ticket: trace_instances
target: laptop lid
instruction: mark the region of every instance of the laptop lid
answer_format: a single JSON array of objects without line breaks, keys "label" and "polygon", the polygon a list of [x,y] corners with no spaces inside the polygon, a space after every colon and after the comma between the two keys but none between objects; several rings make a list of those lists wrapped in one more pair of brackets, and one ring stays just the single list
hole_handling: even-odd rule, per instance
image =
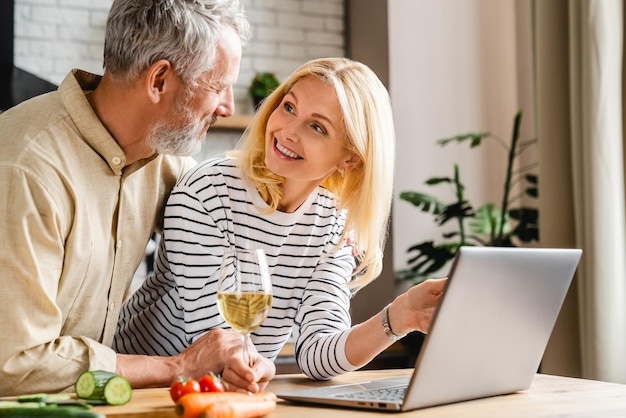
[{"label": "laptop lid", "polygon": [[[351,402],[343,396],[353,390],[349,385],[342,385],[340,390],[333,386],[277,394],[280,398],[299,401],[357,407],[403,411],[461,401],[516,392],[528,388],[537,372],[548,341],[583,251],[576,249],[554,249],[483,247],[462,247],[458,251],[451,268],[448,281],[432,323],[421,349],[403,401],[397,407],[390,403],[359,399]],[[356,384],[356,390],[368,390],[371,383]]]}]

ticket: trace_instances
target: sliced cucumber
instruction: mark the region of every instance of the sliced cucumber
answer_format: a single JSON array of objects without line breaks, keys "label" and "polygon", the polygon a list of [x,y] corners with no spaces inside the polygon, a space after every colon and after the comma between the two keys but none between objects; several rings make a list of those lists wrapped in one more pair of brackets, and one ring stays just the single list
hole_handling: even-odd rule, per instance
[{"label": "sliced cucumber", "polygon": [[[91,406],[87,400],[73,398],[70,394],[54,394],[38,393],[34,394],[20,395],[16,398],[18,403],[37,403],[43,406],[49,405],[66,406],[80,406],[88,410]],[[2,407],[1,403],[0,407]]]},{"label": "sliced cucumber", "polygon": [[22,418],[39,417],[79,418],[105,418],[104,415],[77,407],[69,406],[58,406],[54,405],[42,406],[37,404],[19,403],[19,405],[13,406],[6,405],[0,408],[0,417]]},{"label": "sliced cucumber", "polygon": [[75,388],[76,394],[79,398],[91,400],[101,400],[110,405],[123,405],[130,401],[132,397],[132,387],[126,378],[111,372],[99,370],[97,371],[84,371],[78,378],[75,384]]},{"label": "sliced cucumber", "polygon": [[33,408],[45,406],[46,405],[39,402],[27,402],[8,400],[3,400],[1,401],[0,402],[0,410],[2,409],[21,408],[19,407],[26,408]]}]

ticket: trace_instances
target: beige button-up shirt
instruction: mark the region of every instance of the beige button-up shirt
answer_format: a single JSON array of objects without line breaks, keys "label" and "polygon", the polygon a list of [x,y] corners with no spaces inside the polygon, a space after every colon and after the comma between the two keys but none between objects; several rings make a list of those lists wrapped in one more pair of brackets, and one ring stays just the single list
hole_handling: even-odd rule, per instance
[{"label": "beige button-up shirt", "polygon": [[190,158],[159,156],[139,161],[125,168],[125,154],[96,116],[85,97],[85,91],[93,90],[99,81],[99,76],[75,70],[62,82],[57,91],[30,100],[0,114],[0,395],[69,390],[82,371],[99,369],[115,371],[116,355],[110,347],[124,295],[144,254],[146,245],[153,231],[160,229],[165,199],[178,178],[196,163]]}]

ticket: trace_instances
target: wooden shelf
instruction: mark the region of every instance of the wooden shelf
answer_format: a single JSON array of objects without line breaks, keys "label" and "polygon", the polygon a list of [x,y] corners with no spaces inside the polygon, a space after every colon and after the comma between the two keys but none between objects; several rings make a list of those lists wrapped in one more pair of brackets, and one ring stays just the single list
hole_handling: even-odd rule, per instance
[{"label": "wooden shelf", "polygon": [[211,126],[214,128],[226,129],[241,130],[245,130],[253,115],[235,115],[227,118],[219,118],[214,125]]}]

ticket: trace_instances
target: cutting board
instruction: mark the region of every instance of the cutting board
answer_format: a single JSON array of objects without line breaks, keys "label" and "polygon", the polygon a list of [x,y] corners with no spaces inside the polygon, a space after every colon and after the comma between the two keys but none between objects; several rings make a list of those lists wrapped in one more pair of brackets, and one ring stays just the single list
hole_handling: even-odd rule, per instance
[{"label": "cutting board", "polygon": [[156,388],[154,389],[138,389],[133,391],[133,396],[130,402],[125,405],[119,406],[99,406],[92,409],[95,412],[103,414],[107,417],[122,418],[176,418],[175,405],[170,396],[167,388]]},{"label": "cutting board", "polygon": [[[101,413],[110,418],[177,418],[175,411],[175,403],[170,399],[168,388],[156,388],[154,389],[135,389],[131,400],[128,404],[121,406],[110,406],[94,407],[93,411]],[[272,392],[278,392],[282,391],[363,381],[384,377],[389,377],[410,374],[412,369],[398,370],[372,370],[350,373],[325,381],[312,381],[301,374],[291,374],[277,375],[269,384],[265,390]],[[362,418],[365,412],[359,410],[345,410],[331,409],[323,407],[311,407],[306,405],[292,404],[285,401],[279,400],[275,411],[268,415],[267,418],[289,418],[305,416],[309,418],[327,418],[331,416]],[[379,416],[389,418],[389,412],[367,412],[368,417]]]}]

